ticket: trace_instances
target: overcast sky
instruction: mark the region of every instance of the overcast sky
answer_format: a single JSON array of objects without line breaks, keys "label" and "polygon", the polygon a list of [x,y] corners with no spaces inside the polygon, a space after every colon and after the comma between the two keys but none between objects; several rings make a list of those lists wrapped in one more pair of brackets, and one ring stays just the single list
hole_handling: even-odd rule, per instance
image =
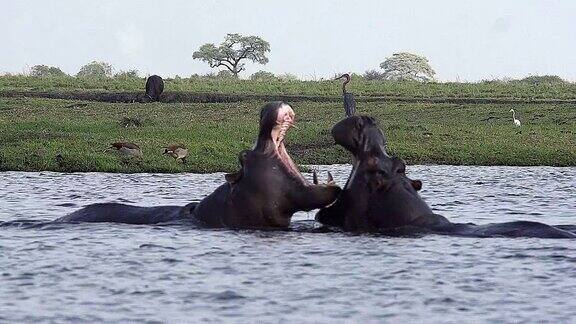
[{"label": "overcast sky", "polygon": [[192,59],[192,54],[200,45],[210,42],[220,43],[228,32],[261,36],[271,44],[270,62],[266,65],[247,64],[246,76],[258,70],[295,74],[303,78],[329,77],[340,71],[360,72],[377,68],[385,58],[397,52],[407,51],[427,57],[440,80],[472,81],[505,77],[517,78],[535,74],[554,74],[576,82],[576,0],[490,0],[386,1],[382,0],[344,1],[311,0],[265,1],[207,1],[166,1],[24,0],[19,1],[3,1],[0,16],[1,43],[0,48],[0,72],[23,72],[28,67],[39,64],[58,66],[67,73],[75,74],[82,65],[94,60],[110,62],[116,70],[138,69],[142,75],[152,74],[189,76],[194,73],[205,73],[211,70],[207,64]]}]

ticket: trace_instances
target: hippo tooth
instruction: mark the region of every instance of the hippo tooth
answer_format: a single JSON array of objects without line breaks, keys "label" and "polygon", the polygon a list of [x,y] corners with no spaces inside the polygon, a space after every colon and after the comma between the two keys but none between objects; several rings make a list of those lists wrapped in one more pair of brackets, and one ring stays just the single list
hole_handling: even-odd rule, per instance
[{"label": "hippo tooth", "polygon": [[330,171],[328,171],[328,182],[326,183],[331,184],[335,183],[334,182],[334,180],[332,174],[331,175]]}]

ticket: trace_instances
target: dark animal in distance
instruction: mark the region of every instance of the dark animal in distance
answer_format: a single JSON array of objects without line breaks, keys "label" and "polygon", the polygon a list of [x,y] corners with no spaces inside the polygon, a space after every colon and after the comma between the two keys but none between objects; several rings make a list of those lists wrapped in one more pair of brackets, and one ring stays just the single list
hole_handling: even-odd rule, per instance
[{"label": "dark animal in distance", "polygon": [[351,81],[351,77],[349,74],[346,73],[335,79],[335,80],[344,79],[344,81],[342,85],[343,99],[344,106],[345,112],[347,117],[355,115],[356,110],[356,104],[354,96],[352,93],[347,92],[346,87],[347,84]]},{"label": "dark animal in distance", "polygon": [[156,75],[153,75],[147,78],[145,89],[146,87],[146,96],[148,100],[153,101],[158,101],[160,100],[160,96],[163,92],[164,88],[164,84],[163,80],[160,76]]}]

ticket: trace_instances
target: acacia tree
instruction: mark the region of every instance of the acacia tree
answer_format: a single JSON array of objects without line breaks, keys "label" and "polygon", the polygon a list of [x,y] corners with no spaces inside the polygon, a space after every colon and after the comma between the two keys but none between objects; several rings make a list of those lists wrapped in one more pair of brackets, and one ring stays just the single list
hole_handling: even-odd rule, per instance
[{"label": "acacia tree", "polygon": [[404,80],[427,81],[433,80],[435,72],[429,64],[428,60],[425,57],[414,54],[405,52],[401,53],[396,53],[391,57],[388,58],[379,65],[384,71],[384,78],[391,80]]},{"label": "acacia tree", "polygon": [[270,44],[257,36],[243,36],[239,34],[227,34],[224,41],[218,47],[210,43],[202,45],[199,50],[193,53],[193,58],[207,62],[211,68],[223,66],[229,70],[236,78],[243,69],[245,65],[242,60],[250,60],[256,63],[263,64],[269,63],[265,53],[270,52]]}]

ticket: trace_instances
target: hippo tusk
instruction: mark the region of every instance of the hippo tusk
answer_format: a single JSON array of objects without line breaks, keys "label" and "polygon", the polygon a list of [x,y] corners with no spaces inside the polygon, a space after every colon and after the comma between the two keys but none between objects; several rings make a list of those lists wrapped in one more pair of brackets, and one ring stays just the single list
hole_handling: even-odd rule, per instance
[{"label": "hippo tusk", "polygon": [[328,171],[328,179],[327,183],[330,184],[330,185],[335,183],[332,175],[330,171]]}]

